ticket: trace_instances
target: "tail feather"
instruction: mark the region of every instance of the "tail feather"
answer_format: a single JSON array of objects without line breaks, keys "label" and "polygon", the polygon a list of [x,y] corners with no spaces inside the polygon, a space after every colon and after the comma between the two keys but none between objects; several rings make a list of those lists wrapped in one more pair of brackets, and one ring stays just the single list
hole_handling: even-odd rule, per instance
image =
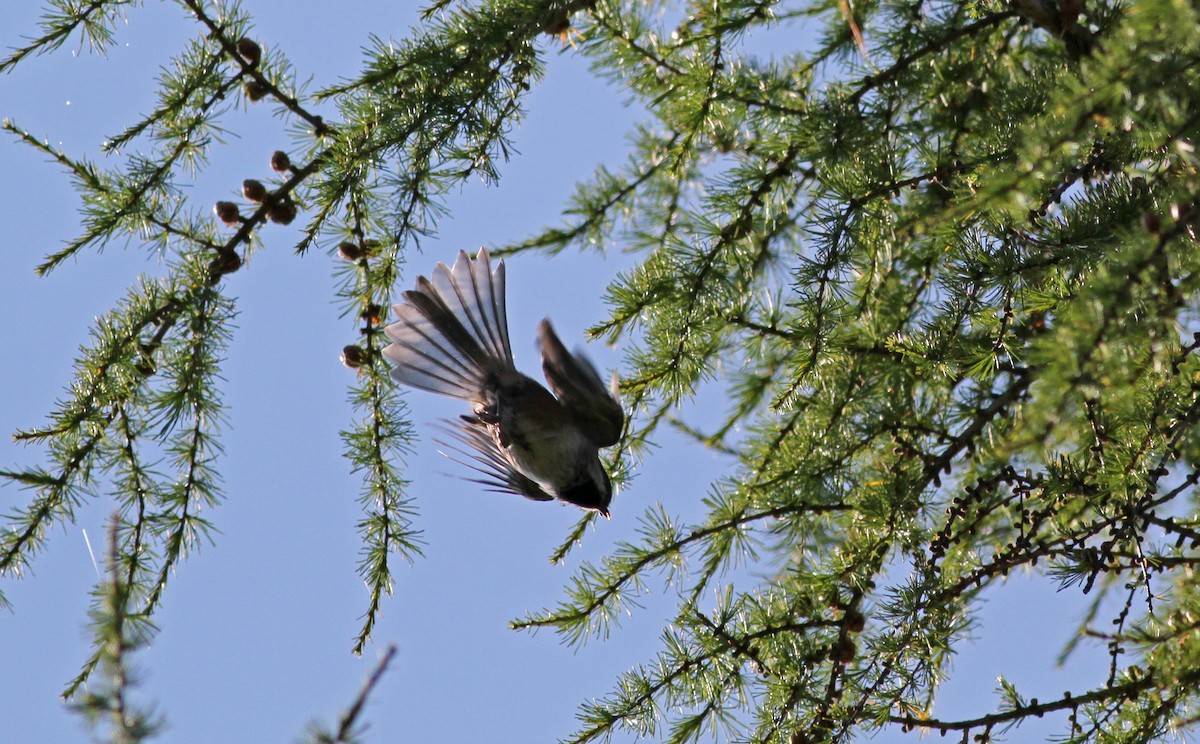
[{"label": "tail feather", "polygon": [[486,249],[481,249],[476,260],[472,262],[463,251],[452,269],[448,270],[445,264],[439,264],[435,269],[433,278],[434,284],[445,298],[452,296],[458,301],[447,305],[462,309],[466,317],[460,317],[493,358],[507,360],[511,366],[512,354],[508,336],[505,299],[505,271],[503,261],[499,261],[494,271],[490,267]]},{"label": "tail feather", "polygon": [[475,261],[461,251],[453,268],[438,263],[431,279],[419,276],[416,289],[404,293],[405,303],[394,306],[397,321],[384,330],[392,342],[382,353],[395,364],[391,374],[398,381],[424,390],[470,400],[479,396],[489,376],[514,369],[508,336],[504,292],[504,269],[501,261],[493,272],[486,249],[481,249]]},{"label": "tail feather", "polygon": [[396,305],[397,322],[384,330],[393,342],[382,352],[397,365],[390,371],[394,379],[417,388],[441,394],[463,397],[478,390],[479,377],[478,368],[457,352],[454,344],[448,340],[435,322],[413,305]]}]

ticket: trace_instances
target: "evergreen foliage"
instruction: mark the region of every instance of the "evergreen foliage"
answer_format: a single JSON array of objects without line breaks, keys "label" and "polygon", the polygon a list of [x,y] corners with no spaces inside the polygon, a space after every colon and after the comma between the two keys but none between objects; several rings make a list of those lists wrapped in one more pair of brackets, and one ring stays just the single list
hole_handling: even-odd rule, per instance
[{"label": "evergreen foliage", "polygon": [[[361,75],[307,93],[281,51],[255,45],[245,9],[211,0],[175,0],[194,17],[198,33],[161,80],[157,107],[108,145],[115,153],[136,142],[148,153],[109,171],[51,147],[7,120],[3,127],[67,168],[85,202],[79,238],[46,259],[43,272],[81,251],[130,238],[171,257],[168,278],[135,282],[126,300],[99,320],[78,361],[75,383],[42,427],[16,433],[47,448],[45,467],[0,473],[31,492],[0,533],[0,575],[21,575],[52,528],[99,491],[118,493],[108,589],[98,596],[96,654],[69,692],[100,668],[123,678],[121,652],[143,642],[171,569],[211,534],[203,509],[219,497],[220,360],[233,311],[222,278],[242,268],[268,222],[305,221],[300,251],[333,245],[347,262],[340,298],[362,331],[343,359],[362,371],[351,397],[360,416],[343,434],[347,455],[362,478],[362,576],[373,592],[357,647],[364,645],[392,580],[392,560],[420,554],[416,517],[400,468],[411,430],[378,351],[400,264],[446,213],[446,193],[468,178],[499,178],[525,95],[539,80],[549,35],[560,35],[648,111],[626,163],[606,165],[581,184],[563,223],[499,251],[637,250],[641,264],[609,285],[610,315],[592,330],[601,339],[634,339],[620,382],[633,421],[611,465],[633,467],[666,424],[736,457],[737,466],[705,497],[705,518],[685,524],[670,515],[672,494],[643,514],[641,538],[578,570],[559,605],[513,622],[518,629],[553,629],[573,645],[607,636],[646,585],[676,586],[679,606],[657,657],[622,676],[608,695],[583,706],[572,742],[602,740],[621,729],[668,742],[729,739],[796,744],[852,740],[880,730],[920,730],[985,742],[1032,718],[1061,713],[1063,742],[1146,742],[1191,729],[1200,714],[1200,521],[1195,496],[1200,474],[1200,254],[1197,250],[1200,27],[1196,5],[1180,0],[770,1],[438,0],[404,41],[374,40]],[[1015,571],[1033,572],[1096,601],[1079,633],[1105,640],[1111,674],[1094,688],[1039,701],[1002,681],[1002,706],[978,719],[932,718],[931,702],[988,589]],[[198,204],[174,185],[220,144],[216,117],[248,100],[272,104],[296,131],[293,152],[275,154],[278,183],[246,185],[247,203]],[[53,0],[39,36],[0,64],[4,72],[76,38],[102,50],[129,2]],[[679,414],[704,385],[725,391],[728,409],[720,426],[705,431]],[[806,31],[817,43],[767,62],[754,55],[754,33]],[[107,712],[120,704],[119,686],[84,703]],[[758,583],[726,581],[730,566],[754,568]],[[592,513],[564,541],[556,560],[581,539]],[[320,102],[336,105],[336,122],[313,113]]]}]

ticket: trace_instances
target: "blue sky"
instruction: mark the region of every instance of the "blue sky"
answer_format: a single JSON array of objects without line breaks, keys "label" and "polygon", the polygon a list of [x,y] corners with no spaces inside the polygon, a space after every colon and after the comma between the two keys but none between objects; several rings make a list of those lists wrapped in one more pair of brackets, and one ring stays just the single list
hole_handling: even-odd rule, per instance
[{"label": "blue sky", "polygon": [[[368,705],[369,742],[542,742],[570,733],[578,703],[608,693],[619,672],[651,659],[673,598],[661,585],[608,641],[570,649],[552,635],[508,631],[508,620],[556,603],[577,561],[602,556],[619,540],[635,540],[638,514],[656,501],[683,518],[696,518],[709,483],[731,464],[720,456],[664,432],[658,449],[613,503],[613,521],[599,524],[566,566],[550,566],[546,558],[580,514],[574,509],[483,492],[423,438],[407,465],[425,539],[425,557],[397,569],[397,585],[364,658],[349,654],[368,595],[355,573],[358,482],[349,473],[338,434],[351,415],[345,391],[354,374],[338,362],[339,350],[356,336],[334,300],[336,258],[326,253],[293,254],[296,231],[274,225],[260,234],[265,247],[225,284],[238,306],[237,328],[225,364],[224,503],[208,514],[221,532],[173,576],[158,623],[162,631],[151,649],[135,658],[143,679],[137,694],[169,719],[165,742],[294,742],[313,717],[330,723],[351,700],[385,646],[395,643],[400,653]],[[137,246],[114,245],[65,265],[43,280],[32,274],[41,257],[78,233],[77,199],[62,171],[28,148],[4,138],[0,142],[0,195],[8,241],[0,257],[0,297],[8,321],[0,325],[0,430],[37,425],[70,381],[71,364],[95,317],[113,305],[136,274],[161,272],[160,262]],[[527,119],[515,138],[519,155],[503,169],[499,188],[476,183],[448,198],[452,213],[423,255],[413,256],[404,286],[459,250],[513,241],[554,223],[576,183],[601,163],[620,164],[626,151],[625,134],[640,115],[576,56],[548,41],[549,75],[531,94]],[[55,531],[26,580],[0,582],[14,609],[0,616],[0,742],[87,742],[81,719],[66,710],[56,696],[89,654],[86,612],[97,576],[84,533],[99,556],[112,504],[103,497],[79,510],[77,523]],[[77,156],[100,159],[99,145],[151,107],[154,77],[192,30],[174,5],[153,3],[134,9],[106,59],[71,45],[0,79],[0,113]],[[990,598],[974,643],[962,650],[940,704],[964,717],[993,710],[995,675],[1002,672],[1032,695],[1054,696],[1103,681],[1104,661],[1056,670],[1051,663],[1082,612],[1083,602],[1017,576]],[[260,44],[282,48],[314,89],[356,72],[369,33],[400,37],[415,21],[417,4],[376,1],[354,5],[248,1]],[[534,327],[548,314],[570,347],[582,341],[583,329],[603,317],[602,289],[633,258],[565,255],[553,260],[525,255],[509,261],[509,318],[518,364],[535,374]],[[263,106],[229,112],[227,143],[189,189],[201,203],[230,198],[245,177],[267,177],[269,152],[289,148],[285,124]],[[0,46],[13,47],[34,33],[39,1],[21,0],[0,9]],[[417,392],[406,396],[417,426],[460,411],[455,401]],[[0,439],[0,466],[40,463],[41,453]],[[604,369],[618,366],[622,350],[590,345],[587,352]],[[0,512],[25,501],[24,492],[0,486]],[[917,741],[896,732],[873,741]]]}]

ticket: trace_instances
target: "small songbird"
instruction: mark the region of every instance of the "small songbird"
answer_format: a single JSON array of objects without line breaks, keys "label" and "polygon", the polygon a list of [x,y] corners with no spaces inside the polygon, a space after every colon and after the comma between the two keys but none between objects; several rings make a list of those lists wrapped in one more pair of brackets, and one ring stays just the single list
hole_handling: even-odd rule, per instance
[{"label": "small songbird", "polygon": [[568,353],[547,318],[539,324],[538,340],[544,375],[553,393],[515,368],[508,334],[503,259],[492,269],[486,249],[481,249],[474,261],[462,250],[452,268],[439,262],[430,278],[418,277],[416,289],[403,294],[404,302],[393,307],[398,320],[384,329],[391,342],[381,353],[396,365],[390,374],[402,384],[464,400],[472,405],[472,415],[462,416],[446,430],[472,462],[464,463],[483,477],[472,479],[499,491],[516,493],[536,501],[560,500],[608,516],[613,486],[599,458],[599,449],[618,443],[624,427],[624,411],[614,391],[606,387],[594,367],[583,355]]}]

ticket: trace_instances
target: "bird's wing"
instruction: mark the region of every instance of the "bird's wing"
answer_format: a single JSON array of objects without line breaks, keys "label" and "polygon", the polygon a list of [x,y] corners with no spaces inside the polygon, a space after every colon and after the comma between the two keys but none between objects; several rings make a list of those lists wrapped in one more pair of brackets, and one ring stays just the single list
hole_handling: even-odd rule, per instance
[{"label": "bird's wing", "polygon": [[538,343],[542,356],[543,371],[548,384],[560,402],[568,411],[591,442],[599,447],[611,446],[619,441],[623,431],[625,418],[623,409],[615,394],[605,386],[592,364],[581,354],[568,353],[547,318],[539,324]]},{"label": "bird's wing", "polygon": [[516,469],[500,450],[487,425],[474,416],[463,416],[456,420],[445,420],[435,427],[452,441],[435,440],[464,459],[445,452],[447,457],[480,475],[467,480],[487,486],[492,491],[514,493],[536,501],[550,501],[554,498],[543,490],[539,484]]}]

